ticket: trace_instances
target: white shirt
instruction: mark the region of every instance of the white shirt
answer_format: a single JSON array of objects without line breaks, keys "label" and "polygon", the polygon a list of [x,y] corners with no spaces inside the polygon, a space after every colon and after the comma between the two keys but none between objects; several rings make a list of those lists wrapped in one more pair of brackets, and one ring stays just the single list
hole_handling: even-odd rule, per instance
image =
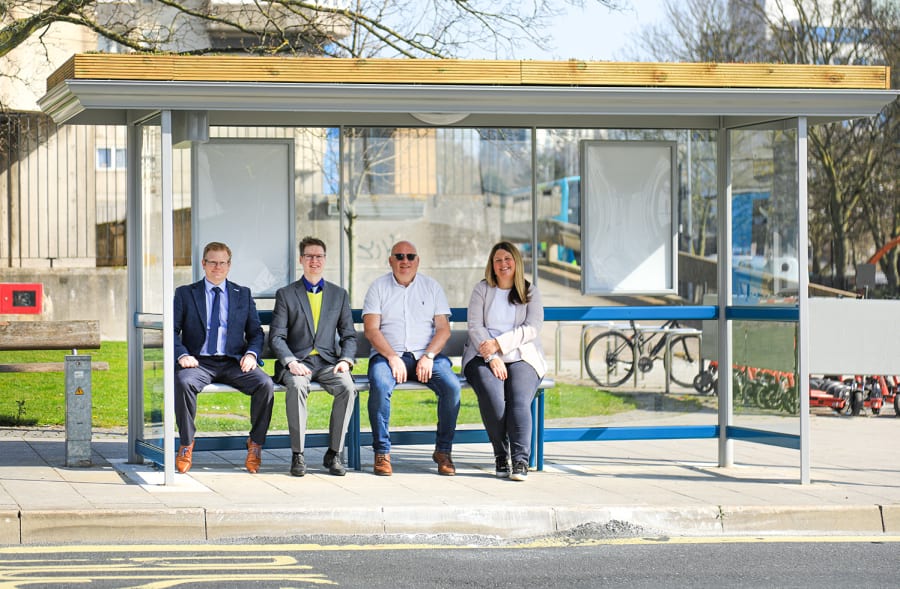
[{"label": "white shirt", "polygon": [[[444,291],[438,282],[418,272],[413,280],[406,288],[397,282],[392,272],[376,279],[369,288],[364,299],[363,316],[370,314],[381,316],[380,330],[392,349],[399,354],[411,351],[417,359],[421,357],[434,335],[434,316],[439,315],[450,315],[450,309]],[[370,356],[378,353],[373,347]]]},{"label": "white shirt", "polygon": [[[492,287],[495,291],[495,295],[485,317],[485,326],[488,330],[489,335],[494,338],[502,334],[513,330],[516,326],[516,310],[515,305],[509,302],[509,295],[510,289],[502,289],[498,287]],[[518,348],[516,348],[501,356],[501,359],[505,362],[512,362],[521,360],[521,354]]]}]

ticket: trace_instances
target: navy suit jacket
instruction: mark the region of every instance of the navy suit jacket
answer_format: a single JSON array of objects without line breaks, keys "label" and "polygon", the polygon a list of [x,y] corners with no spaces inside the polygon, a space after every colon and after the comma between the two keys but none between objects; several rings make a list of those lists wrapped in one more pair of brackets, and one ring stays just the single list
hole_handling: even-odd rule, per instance
[{"label": "navy suit jacket", "polygon": [[332,364],[345,359],[353,367],[357,345],[357,338],[347,291],[336,284],[324,282],[318,329],[314,328],[314,323],[305,285],[300,280],[278,290],[269,331],[269,345],[276,357],[275,380],[279,382],[287,364],[294,360],[303,361],[315,347],[321,357]]},{"label": "navy suit jacket", "polygon": [[[226,280],[225,289],[228,294],[228,308],[226,344],[224,353],[228,356],[239,360],[248,352],[252,352],[260,359],[265,339],[255,304],[249,289]],[[186,354],[198,356],[205,342],[207,335],[207,316],[205,286],[203,278],[198,282],[178,287],[175,292],[174,309],[175,355],[176,359]]]}]

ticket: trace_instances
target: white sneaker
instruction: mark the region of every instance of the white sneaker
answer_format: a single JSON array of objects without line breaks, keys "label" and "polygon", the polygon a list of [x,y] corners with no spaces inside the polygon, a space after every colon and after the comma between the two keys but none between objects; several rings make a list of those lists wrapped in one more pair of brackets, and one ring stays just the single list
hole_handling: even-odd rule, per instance
[{"label": "white sneaker", "polygon": [[510,479],[516,481],[526,481],[528,474],[528,463],[523,461],[517,461],[513,466],[512,471],[510,475]]}]

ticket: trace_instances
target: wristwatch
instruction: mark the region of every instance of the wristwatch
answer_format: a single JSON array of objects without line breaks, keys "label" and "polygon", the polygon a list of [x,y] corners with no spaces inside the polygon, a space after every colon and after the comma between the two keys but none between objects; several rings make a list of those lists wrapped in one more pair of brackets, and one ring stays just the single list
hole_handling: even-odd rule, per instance
[{"label": "wristwatch", "polygon": [[435,358],[436,354],[433,352],[426,352],[425,357],[433,361]]}]

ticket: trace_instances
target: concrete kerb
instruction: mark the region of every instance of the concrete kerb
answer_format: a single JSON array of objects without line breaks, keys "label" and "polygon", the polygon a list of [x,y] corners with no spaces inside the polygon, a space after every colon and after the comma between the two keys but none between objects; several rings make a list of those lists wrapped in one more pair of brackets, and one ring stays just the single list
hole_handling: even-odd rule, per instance
[{"label": "concrete kerb", "polygon": [[296,508],[217,509],[199,508],[71,511],[57,510],[8,511],[0,513],[0,545],[18,545],[108,543],[203,542],[255,537],[282,538],[312,535],[412,535],[419,534],[481,536],[512,540],[547,536],[585,528],[629,535],[711,536],[776,535],[895,535],[900,533],[900,506],[742,506],[676,507],[583,505],[564,507],[543,506],[527,507],[480,506],[448,509],[387,507],[348,509]]},{"label": "concrete kerb", "polygon": [[882,534],[886,532],[880,506],[849,506],[823,505],[821,506],[737,506],[723,507],[721,516],[724,532],[731,535],[738,535],[758,533],[799,534]]},{"label": "concrete kerb", "polygon": [[105,510],[97,509],[80,511],[66,510],[34,510],[24,511],[20,513],[21,539],[15,543],[27,544],[124,543],[141,543],[199,541],[206,540],[206,518],[204,508],[174,509],[125,509]]},{"label": "concrete kerb", "polygon": [[19,515],[19,510],[2,510],[0,513],[0,545],[13,545],[21,543],[21,535]]},{"label": "concrete kerb", "polygon": [[286,537],[317,534],[334,535],[376,535],[385,533],[385,524],[383,510],[376,508],[305,508],[289,509],[279,508],[250,510],[246,509],[207,509],[206,516],[208,540],[212,541],[245,537]]},{"label": "concrete kerb", "polygon": [[882,520],[885,534],[900,534],[900,505],[885,505],[881,507]]},{"label": "concrete kerb", "polygon": [[625,533],[630,531],[654,535],[689,535],[698,536],[713,535],[721,532],[721,524],[718,517],[719,509],[712,507],[600,506],[585,505],[580,507],[564,507],[555,509],[557,532],[563,532],[585,526],[612,529],[624,528]]}]

